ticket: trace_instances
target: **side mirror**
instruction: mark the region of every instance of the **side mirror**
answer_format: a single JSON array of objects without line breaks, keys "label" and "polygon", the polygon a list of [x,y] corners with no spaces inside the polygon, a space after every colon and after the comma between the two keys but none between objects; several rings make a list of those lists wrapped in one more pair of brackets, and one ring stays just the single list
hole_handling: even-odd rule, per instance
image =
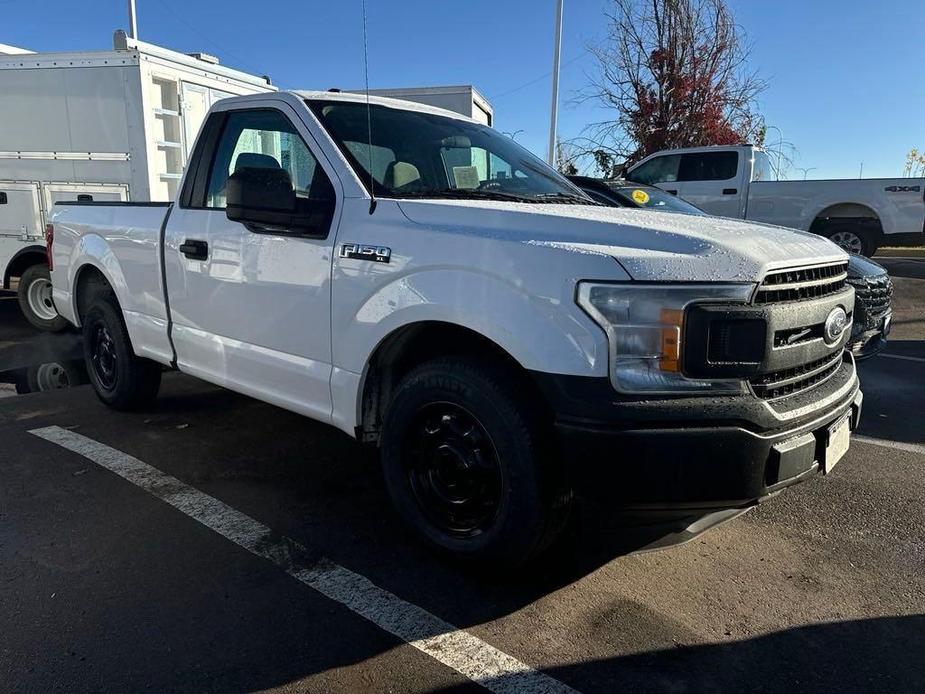
[{"label": "side mirror", "polygon": [[297,197],[289,174],[280,167],[240,167],[228,178],[226,186],[226,215],[229,220],[242,222],[253,232],[317,236],[326,236],[334,201],[314,200]]}]

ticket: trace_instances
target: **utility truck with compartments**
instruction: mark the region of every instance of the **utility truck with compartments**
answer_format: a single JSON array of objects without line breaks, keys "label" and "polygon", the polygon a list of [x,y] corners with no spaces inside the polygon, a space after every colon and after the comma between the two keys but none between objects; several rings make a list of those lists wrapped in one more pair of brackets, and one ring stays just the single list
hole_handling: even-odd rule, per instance
[{"label": "utility truck with compartments", "polygon": [[769,223],[808,231],[827,237],[850,252],[871,257],[880,245],[925,244],[925,178],[913,178],[776,181],[768,155],[762,148],[751,145],[716,146],[659,151],[647,157],[626,171],[626,178],[637,182],[654,185],[683,198],[710,214]]},{"label": "utility truck with compartments", "polygon": [[111,50],[38,53],[0,49],[0,201],[0,268],[3,288],[9,289],[17,279],[21,311],[34,327],[58,331],[67,325],[53,305],[42,231],[54,205],[58,200],[128,201],[173,200],[196,134],[211,105],[223,97],[276,90],[267,79],[221,66],[216,58],[203,54],[187,55],[133,39],[117,30]]},{"label": "utility truck with compartments", "polygon": [[173,204],[58,203],[47,231],[55,302],[64,318],[82,328],[89,376],[99,398],[116,409],[150,405],[168,367],[325,422],[379,449],[387,487],[400,514],[431,546],[460,557],[515,564],[536,556],[561,533],[578,498],[611,512],[669,525],[684,538],[739,513],[791,485],[831,470],[845,452],[863,402],[853,359],[843,348],[850,332],[855,290],[846,284],[847,254],[818,235],[752,223],[600,206],[512,140],[471,118],[428,106],[346,93],[281,92],[222,100],[212,108],[198,139]]}]

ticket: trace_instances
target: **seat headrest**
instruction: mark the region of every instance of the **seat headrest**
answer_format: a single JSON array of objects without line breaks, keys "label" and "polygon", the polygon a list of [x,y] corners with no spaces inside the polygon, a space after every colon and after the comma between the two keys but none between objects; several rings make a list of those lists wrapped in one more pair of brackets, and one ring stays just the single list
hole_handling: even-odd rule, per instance
[{"label": "seat headrest", "polygon": [[235,161],[234,171],[236,172],[243,168],[280,169],[281,167],[280,163],[272,156],[264,154],[243,152],[238,155]]},{"label": "seat headrest", "polygon": [[421,179],[420,173],[417,167],[410,163],[399,161],[394,161],[389,164],[385,176],[385,183],[392,188],[399,188],[410,183]]}]

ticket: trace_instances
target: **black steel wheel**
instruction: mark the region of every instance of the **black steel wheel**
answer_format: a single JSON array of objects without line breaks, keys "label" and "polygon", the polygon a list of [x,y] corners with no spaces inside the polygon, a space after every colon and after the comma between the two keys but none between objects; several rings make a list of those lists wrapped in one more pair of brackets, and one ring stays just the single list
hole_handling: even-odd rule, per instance
[{"label": "black steel wheel", "polygon": [[96,380],[103,389],[110,392],[116,388],[118,375],[117,369],[118,357],[113,339],[107,326],[102,321],[98,321],[91,329],[92,338],[88,346],[91,367]]},{"label": "black steel wheel", "polygon": [[161,377],[161,367],[156,363],[136,356],[116,298],[107,286],[94,286],[85,314],[81,316],[85,363],[89,378],[98,397],[111,408],[122,410],[132,410],[146,407],[155,399],[159,389]]},{"label": "black steel wheel", "polygon": [[500,510],[502,489],[502,470],[496,449],[485,429],[473,415],[458,405],[449,402],[427,404],[418,413],[408,432],[403,459],[407,469],[409,486],[423,513],[441,530],[449,534],[464,537],[484,531],[496,518]]},{"label": "black steel wheel", "polygon": [[571,494],[556,445],[551,439],[548,420],[536,395],[530,395],[529,383],[513,364],[465,357],[442,357],[414,368],[401,380],[386,411],[380,434],[380,451],[386,483],[396,509],[418,535],[436,549],[455,558],[498,567],[515,567],[541,554],[560,535],[566,524],[571,506]]}]

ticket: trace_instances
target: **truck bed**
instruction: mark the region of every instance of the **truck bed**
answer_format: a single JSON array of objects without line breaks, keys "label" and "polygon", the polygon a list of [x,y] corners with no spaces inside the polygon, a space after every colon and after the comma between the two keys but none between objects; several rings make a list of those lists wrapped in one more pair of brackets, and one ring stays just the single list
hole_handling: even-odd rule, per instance
[{"label": "truck bed", "polygon": [[901,234],[921,234],[925,229],[925,179],[892,178],[888,179],[844,179],[793,181],[756,181],[749,184],[746,218],[805,230],[809,230],[814,220],[828,208],[836,205],[843,207],[836,216],[850,216],[852,206],[857,206],[857,215],[863,217],[861,206],[869,207],[877,213],[885,236]]},{"label": "truck bed", "polygon": [[63,202],[56,204],[51,220],[54,226],[53,265],[65,272],[52,272],[54,302],[61,315],[79,326],[76,291],[71,290],[82,278],[72,276],[76,268],[80,268],[92,259],[92,263],[106,268],[113,279],[112,284],[124,313],[127,328],[134,344],[138,346],[138,354],[164,363],[170,361],[172,353],[167,336],[167,313],[161,265],[151,260],[162,256],[161,231],[170,203]]}]

